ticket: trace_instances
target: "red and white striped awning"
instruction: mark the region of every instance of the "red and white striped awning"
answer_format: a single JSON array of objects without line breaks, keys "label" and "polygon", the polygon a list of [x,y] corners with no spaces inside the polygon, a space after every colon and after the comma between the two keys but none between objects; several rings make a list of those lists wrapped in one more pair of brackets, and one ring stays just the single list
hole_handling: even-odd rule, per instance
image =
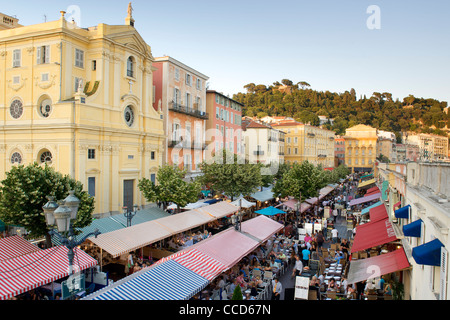
[{"label": "red and white striped awning", "polygon": [[26,254],[41,250],[40,248],[32,244],[20,236],[16,235],[0,239],[0,261],[2,261],[17,257]]},{"label": "red and white striped awning", "polygon": [[199,275],[205,278],[209,281],[212,281],[216,277],[223,272],[229,268],[215,259],[197,250],[193,249],[185,252],[181,255],[176,256],[173,260]]},{"label": "red and white striped awning", "polygon": [[[4,300],[65,277],[69,275],[68,249],[64,245],[43,250],[38,251],[0,262],[0,300]],[[82,250],[75,248],[74,266],[73,267],[74,272],[80,271],[97,265],[97,261]]]}]

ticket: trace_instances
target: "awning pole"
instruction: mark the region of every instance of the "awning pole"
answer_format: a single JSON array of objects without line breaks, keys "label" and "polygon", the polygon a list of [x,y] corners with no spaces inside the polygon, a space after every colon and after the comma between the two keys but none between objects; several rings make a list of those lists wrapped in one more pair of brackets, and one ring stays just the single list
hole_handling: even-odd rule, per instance
[{"label": "awning pole", "polygon": [[100,270],[102,273],[103,262],[102,264],[103,260],[103,250],[101,247],[100,258],[100,264],[101,268]]}]

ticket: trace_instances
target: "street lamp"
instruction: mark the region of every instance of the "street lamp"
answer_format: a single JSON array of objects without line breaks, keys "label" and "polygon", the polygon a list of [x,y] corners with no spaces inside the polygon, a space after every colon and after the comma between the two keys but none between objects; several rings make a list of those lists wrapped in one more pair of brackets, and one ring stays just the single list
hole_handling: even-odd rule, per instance
[{"label": "street lamp", "polygon": [[134,211],[128,210],[128,208],[129,207],[125,206],[122,208],[123,212],[124,215],[127,220],[127,227],[130,227],[131,225],[132,218],[137,214],[138,209],[138,205],[133,205]]},{"label": "street lamp", "polygon": [[241,224],[243,216],[243,212],[241,211],[242,201],[242,197],[240,200],[240,206],[239,211],[232,215],[231,217],[231,221],[234,226],[236,231],[241,231]]},{"label": "street lamp", "polygon": [[[50,196],[48,198],[49,201],[42,207],[45,215],[47,225],[52,228],[49,232],[50,235],[57,236],[61,244],[68,248],[69,272],[69,277],[73,272],[73,268],[74,248],[82,244],[85,240],[93,235],[96,237],[100,234],[99,230],[97,229],[77,241],[75,235],[73,228],[72,221],[76,219],[78,211],[80,200],[74,195],[74,191],[70,191],[68,197],[59,203],[55,202],[55,198]],[[56,225],[57,230],[53,229]]]}]

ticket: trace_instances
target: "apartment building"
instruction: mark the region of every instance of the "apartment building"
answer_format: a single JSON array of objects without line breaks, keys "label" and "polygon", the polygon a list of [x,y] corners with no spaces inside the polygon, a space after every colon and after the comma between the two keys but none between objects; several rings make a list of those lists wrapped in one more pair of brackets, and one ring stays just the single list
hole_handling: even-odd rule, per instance
[{"label": "apartment building", "polygon": [[354,172],[371,172],[376,159],[377,143],[377,129],[371,127],[366,125],[357,125],[347,129],[344,137],[345,141],[345,164]]},{"label": "apartment building", "polygon": [[154,86],[155,98],[153,103],[154,107],[158,109],[162,108],[164,115],[164,126],[166,135],[164,158],[165,163],[171,165],[177,165],[187,171],[187,178],[195,177],[200,173],[199,164],[203,162],[205,158],[205,151],[206,147],[205,140],[206,123],[211,115],[206,110],[206,82],[210,79],[207,76],[175,59],[172,57],[167,56],[155,58],[154,67]]},{"label": "apartment building", "polygon": [[435,135],[431,134],[425,134],[408,134],[405,140],[407,144],[413,144],[419,146],[419,159],[423,161],[440,161],[448,159],[449,148],[448,143],[448,137]]},{"label": "apartment building", "polygon": [[289,122],[281,122],[277,124],[273,124],[272,127],[285,132],[285,152],[284,159],[286,163],[300,163],[304,161],[307,161],[315,165],[322,165],[323,168],[334,168],[335,166],[334,152],[335,144],[335,132],[317,127],[307,125],[297,122],[287,121]]},{"label": "apartment building", "polygon": [[284,163],[284,156],[285,132],[278,130],[267,124],[244,117],[242,124],[242,132],[244,144],[245,155],[245,159],[251,163],[275,164],[280,164]]},{"label": "apartment building", "polygon": [[206,109],[210,116],[206,123],[206,141],[207,145],[206,156],[206,160],[211,160],[216,152],[225,149],[235,154],[242,156],[243,152],[244,152],[242,138],[242,109],[244,105],[217,91],[213,90],[207,90],[206,95]]}]

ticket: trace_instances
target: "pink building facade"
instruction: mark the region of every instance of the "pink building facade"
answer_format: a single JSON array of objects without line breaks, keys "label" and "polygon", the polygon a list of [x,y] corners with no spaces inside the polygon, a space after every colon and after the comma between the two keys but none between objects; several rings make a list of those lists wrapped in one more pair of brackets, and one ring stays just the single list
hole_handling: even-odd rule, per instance
[{"label": "pink building facade", "polygon": [[242,156],[244,149],[242,143],[242,109],[244,105],[214,90],[208,90],[206,93],[206,111],[209,115],[209,118],[206,122],[206,141],[208,145],[206,155],[207,160],[214,156],[214,153],[225,148],[235,154]]}]

